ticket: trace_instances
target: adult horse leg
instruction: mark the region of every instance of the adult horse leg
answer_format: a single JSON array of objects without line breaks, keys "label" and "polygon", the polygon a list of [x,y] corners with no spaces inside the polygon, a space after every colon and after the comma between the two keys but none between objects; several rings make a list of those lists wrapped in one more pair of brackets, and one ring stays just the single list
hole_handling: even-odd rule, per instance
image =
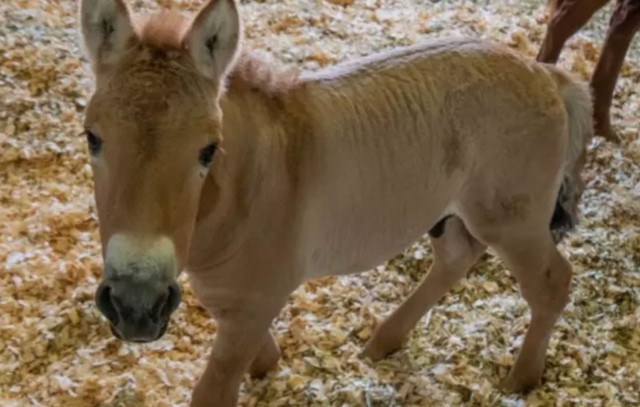
[{"label": "adult horse leg", "polygon": [[554,0],[551,17],[544,40],[536,59],[541,62],[552,63],[556,63],[567,40],[585,25],[590,20],[594,13],[608,3],[610,0]]},{"label": "adult horse leg", "polygon": [[640,0],[619,0],[610,21],[610,25],[602,51],[591,80],[591,84],[594,94],[594,111],[595,133],[612,141],[618,139],[611,125],[610,116],[610,110],[617,79],[625,57],[633,37],[640,28]]},{"label": "adult horse leg", "polygon": [[[460,218],[454,216],[442,220],[430,232],[432,245],[434,252],[434,262],[429,271],[418,286],[412,293],[392,314],[377,327],[362,353],[375,361],[383,358],[400,347],[408,333],[429,308],[435,305],[454,284],[463,277],[484,251],[486,247],[471,236]],[[433,233],[437,228],[444,228],[439,232]]]}]

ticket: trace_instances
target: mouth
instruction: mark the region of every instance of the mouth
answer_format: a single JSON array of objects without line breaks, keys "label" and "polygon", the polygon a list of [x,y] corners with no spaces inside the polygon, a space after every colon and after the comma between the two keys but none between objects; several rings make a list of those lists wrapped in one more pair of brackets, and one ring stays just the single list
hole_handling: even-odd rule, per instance
[{"label": "mouth", "polygon": [[140,338],[128,339],[123,337],[121,333],[117,330],[113,324],[110,324],[110,329],[112,333],[115,337],[119,339],[127,342],[138,343],[147,343],[155,341],[161,338],[165,333],[168,326],[168,320],[163,322],[155,338],[143,338],[145,339]]}]

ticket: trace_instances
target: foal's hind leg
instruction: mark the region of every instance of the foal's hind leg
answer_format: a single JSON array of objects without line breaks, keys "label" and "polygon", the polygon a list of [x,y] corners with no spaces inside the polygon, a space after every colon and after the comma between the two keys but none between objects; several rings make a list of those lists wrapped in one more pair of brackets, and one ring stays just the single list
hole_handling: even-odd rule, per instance
[{"label": "foal's hind leg", "polygon": [[531,225],[521,225],[517,227],[510,227],[508,231],[501,232],[497,243],[490,244],[506,264],[519,283],[521,292],[532,312],[531,321],[516,361],[502,385],[505,390],[512,392],[525,392],[536,386],[542,377],[548,344],[555,324],[569,299],[571,275],[571,266],[555,247],[550,231],[539,227],[539,232],[535,232]]},{"label": "foal's hind leg", "polygon": [[462,278],[485,250],[486,246],[474,239],[468,232],[463,222],[458,217],[451,217],[444,221],[444,233],[438,237],[432,236],[431,240],[434,253],[434,262],[429,271],[420,284],[406,300],[384,321],[377,328],[362,353],[375,361],[383,358],[400,347],[409,331],[415,326],[418,321],[458,280]]},{"label": "foal's hind leg", "polygon": [[268,371],[273,369],[277,364],[281,356],[280,348],[272,333],[268,332],[264,336],[263,343],[256,356],[251,363],[249,370],[251,377],[255,378],[259,378],[265,375]]}]

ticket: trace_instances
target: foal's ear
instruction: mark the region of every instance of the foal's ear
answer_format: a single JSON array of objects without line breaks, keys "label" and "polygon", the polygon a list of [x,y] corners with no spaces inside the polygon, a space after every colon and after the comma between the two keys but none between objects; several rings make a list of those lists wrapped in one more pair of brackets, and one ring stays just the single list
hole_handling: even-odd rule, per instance
[{"label": "foal's ear", "polygon": [[194,19],[185,36],[184,40],[198,69],[204,76],[217,81],[221,81],[232,64],[239,46],[240,38],[240,21],[238,11],[234,0],[210,0]]},{"label": "foal's ear", "polygon": [[90,60],[94,73],[99,65],[112,63],[124,49],[129,41],[135,34],[127,5],[121,0],[80,0],[80,21],[84,46]]}]

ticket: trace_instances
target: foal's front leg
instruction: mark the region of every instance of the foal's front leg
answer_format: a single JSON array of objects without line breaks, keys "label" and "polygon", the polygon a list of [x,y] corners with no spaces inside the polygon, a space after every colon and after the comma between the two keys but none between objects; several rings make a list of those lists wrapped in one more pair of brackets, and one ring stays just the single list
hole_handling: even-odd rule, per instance
[{"label": "foal's front leg", "polygon": [[[236,407],[240,386],[245,373],[254,359],[269,340],[273,340],[269,331],[269,325],[279,310],[279,307],[266,307],[262,306],[240,311],[224,311],[225,315],[218,319],[218,330],[216,335],[208,364],[193,393],[191,407]],[[255,360],[262,361],[261,356]]]}]

